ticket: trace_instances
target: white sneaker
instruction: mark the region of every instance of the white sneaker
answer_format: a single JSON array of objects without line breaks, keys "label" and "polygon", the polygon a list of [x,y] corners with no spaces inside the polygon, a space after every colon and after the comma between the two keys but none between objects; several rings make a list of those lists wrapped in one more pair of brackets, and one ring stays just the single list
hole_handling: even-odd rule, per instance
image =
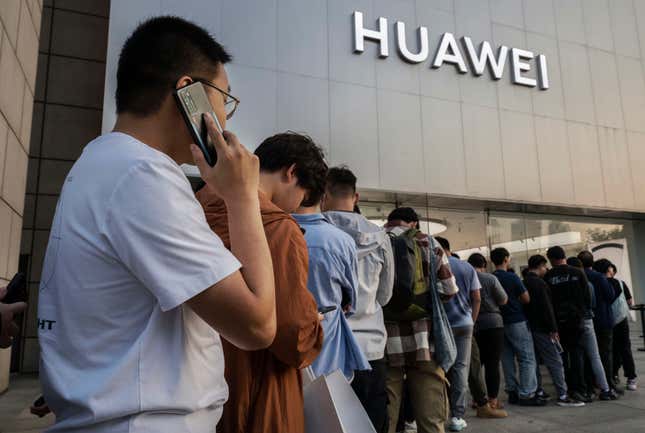
[{"label": "white sneaker", "polygon": [[448,428],[451,431],[455,432],[459,432],[466,428],[467,427],[467,423],[466,422],[463,418],[459,418],[453,417],[450,421]]},{"label": "white sneaker", "polygon": [[626,386],[627,390],[634,391],[636,391],[637,387],[637,382],[635,378],[633,379],[628,379],[627,382]]},{"label": "white sneaker", "polygon": [[404,429],[404,433],[417,433],[417,426],[416,421],[412,421],[414,422],[405,422]]}]

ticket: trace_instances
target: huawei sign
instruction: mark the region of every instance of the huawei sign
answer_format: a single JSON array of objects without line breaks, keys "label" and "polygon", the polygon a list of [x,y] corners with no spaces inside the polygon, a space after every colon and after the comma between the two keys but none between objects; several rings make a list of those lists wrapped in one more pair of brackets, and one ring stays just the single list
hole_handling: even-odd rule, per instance
[{"label": "huawei sign", "polygon": [[[511,80],[513,84],[531,87],[537,87],[541,90],[548,90],[549,82],[546,57],[541,54],[537,55],[530,51],[501,45],[494,51],[490,43],[486,41],[481,42],[476,48],[471,38],[465,36],[461,38],[461,47],[452,33],[443,33],[438,47],[431,60],[431,67],[437,69],[446,64],[452,64],[460,74],[467,74],[470,68],[475,76],[482,76],[487,68],[492,79],[501,80],[504,73],[506,62],[510,62]],[[354,52],[358,54],[363,53],[366,40],[378,43],[379,47],[379,57],[385,59],[391,54],[388,39],[388,22],[386,18],[380,16],[376,22],[377,30],[365,29],[362,12],[356,11],[353,13],[354,35]],[[397,21],[394,26],[396,37],[398,54],[404,61],[414,64],[422,63],[428,60],[430,56],[430,51],[427,27],[422,26],[417,29],[418,47],[417,53],[410,50],[407,43],[405,22]],[[532,68],[534,64],[537,71],[537,78],[533,78],[526,75]]]}]

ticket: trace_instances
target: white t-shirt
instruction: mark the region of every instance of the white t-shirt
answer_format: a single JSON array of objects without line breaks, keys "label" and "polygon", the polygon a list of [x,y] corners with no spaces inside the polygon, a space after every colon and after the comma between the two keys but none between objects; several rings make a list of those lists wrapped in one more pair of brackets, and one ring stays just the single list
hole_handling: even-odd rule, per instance
[{"label": "white t-shirt", "polygon": [[125,134],[109,133],[89,143],[67,177],[58,203],[42,272],[39,299],[38,323],[41,352],[41,380],[46,400],[57,416],[57,423],[48,432],[214,432],[228,394],[224,376],[224,362],[219,335],[182,303],[241,268],[240,264],[208,226],[204,214],[179,166],[166,155]]}]

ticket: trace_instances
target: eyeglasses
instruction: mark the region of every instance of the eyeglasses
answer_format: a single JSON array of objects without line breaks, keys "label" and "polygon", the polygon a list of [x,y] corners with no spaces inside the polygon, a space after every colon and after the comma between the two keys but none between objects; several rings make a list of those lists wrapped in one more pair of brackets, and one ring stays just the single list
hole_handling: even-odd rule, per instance
[{"label": "eyeglasses", "polygon": [[195,78],[195,81],[212,88],[220,92],[225,97],[224,104],[226,112],[226,116],[227,120],[231,119],[237,108],[240,102],[240,100],[229,93],[221,89],[207,80],[199,78]]}]

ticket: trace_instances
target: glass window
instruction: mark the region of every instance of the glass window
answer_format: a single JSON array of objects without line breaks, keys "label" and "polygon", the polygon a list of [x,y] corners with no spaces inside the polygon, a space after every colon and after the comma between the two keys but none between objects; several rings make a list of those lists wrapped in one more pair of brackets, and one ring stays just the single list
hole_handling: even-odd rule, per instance
[{"label": "glass window", "polygon": [[526,268],[528,263],[528,241],[526,233],[525,218],[522,216],[508,214],[491,214],[489,221],[489,225],[488,230],[492,249],[503,247],[507,249],[511,256],[511,269],[521,276],[522,270]]}]

